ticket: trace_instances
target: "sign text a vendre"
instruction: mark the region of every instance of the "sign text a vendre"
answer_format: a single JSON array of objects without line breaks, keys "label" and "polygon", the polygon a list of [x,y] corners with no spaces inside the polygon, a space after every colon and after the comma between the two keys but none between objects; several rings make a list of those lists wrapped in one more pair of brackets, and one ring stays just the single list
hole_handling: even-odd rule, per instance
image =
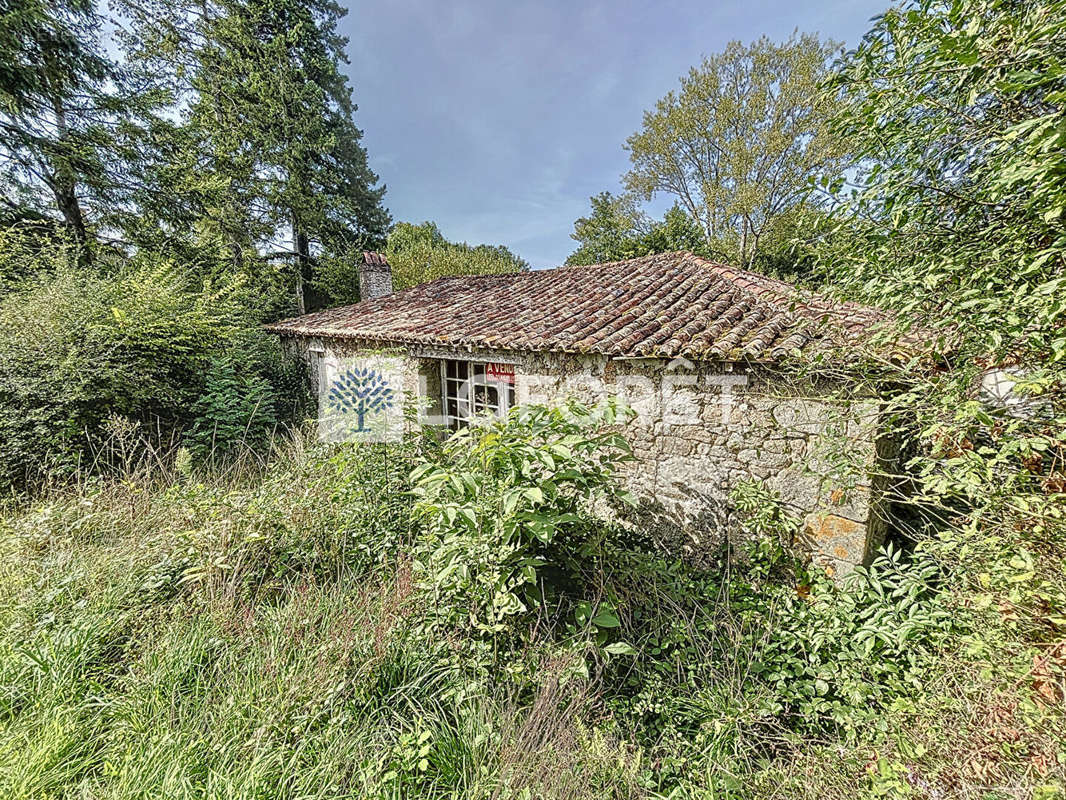
[{"label": "sign text a vendre", "polygon": [[487,380],[515,385],[515,366],[512,364],[489,362],[485,368],[485,376]]}]

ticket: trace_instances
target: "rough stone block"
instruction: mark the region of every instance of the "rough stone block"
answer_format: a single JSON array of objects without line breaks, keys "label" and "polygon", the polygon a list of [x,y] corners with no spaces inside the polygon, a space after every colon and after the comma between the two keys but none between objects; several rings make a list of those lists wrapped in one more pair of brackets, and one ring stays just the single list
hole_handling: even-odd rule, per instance
[{"label": "rough stone block", "polygon": [[822,508],[827,512],[856,521],[865,523],[869,519],[871,501],[870,490],[868,486],[860,485],[849,487],[837,487],[826,490],[831,484],[827,483],[823,489],[824,497],[821,503]]},{"label": "rough stone block", "polygon": [[[802,535],[816,562],[822,564],[833,562],[842,565],[857,565],[865,563],[869,557],[866,525],[834,514],[816,513],[807,516]],[[838,568],[834,570],[838,575],[844,572]]]}]

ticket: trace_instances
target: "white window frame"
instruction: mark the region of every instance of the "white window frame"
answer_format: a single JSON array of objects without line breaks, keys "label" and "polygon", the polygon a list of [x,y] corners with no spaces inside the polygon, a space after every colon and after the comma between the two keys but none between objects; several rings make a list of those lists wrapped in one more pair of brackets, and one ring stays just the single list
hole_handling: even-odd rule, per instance
[{"label": "white window frame", "polygon": [[[467,426],[480,417],[504,418],[515,403],[515,385],[504,381],[489,380],[485,377],[487,364],[501,362],[488,362],[469,359],[442,359],[440,364],[442,415],[448,428],[454,430]],[[490,389],[495,391],[497,403],[487,402]],[[454,400],[455,414],[449,403]],[[450,373],[449,365],[454,366]]]}]

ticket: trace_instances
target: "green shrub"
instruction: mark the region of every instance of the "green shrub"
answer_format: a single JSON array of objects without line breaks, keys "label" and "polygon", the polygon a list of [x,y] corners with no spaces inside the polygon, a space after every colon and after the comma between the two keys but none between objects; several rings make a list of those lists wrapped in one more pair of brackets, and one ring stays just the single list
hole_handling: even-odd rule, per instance
[{"label": "green shrub", "polygon": [[698,567],[653,551],[623,545],[624,539],[610,539],[586,580],[612,601],[619,626],[615,636],[631,644],[631,654],[601,664],[604,696],[622,732],[646,749],[659,766],[649,787],[667,793],[693,787],[698,775],[704,791],[739,792],[743,783],[734,776],[751,769],[752,748],[823,739],[847,741],[883,731],[885,717],[920,702],[942,663],[943,652],[967,625],[949,593],[942,588],[943,573],[929,556],[887,547],[869,568],[859,568],[838,584],[818,570],[808,571],[805,558],[787,551],[796,524],[770,493],[755,483],[739,487],[732,495],[750,539],[740,559],[724,541],[722,556],[713,567]]},{"label": "green shrub", "polygon": [[625,413],[612,404],[593,410],[571,401],[564,409],[525,405],[513,411],[505,421],[470,428],[449,438],[438,459],[421,465],[412,476],[417,503],[414,511],[425,527],[416,553],[422,577],[442,611],[442,624],[459,627],[477,636],[494,635],[507,629],[517,616],[543,603],[546,576],[562,577],[590,552],[603,526],[591,512],[594,504],[629,500],[616,475],[620,464],[631,457],[627,442],[610,427]]},{"label": "green shrub", "polygon": [[[16,486],[129,457],[128,441],[118,453],[108,442],[117,424],[126,439],[144,444],[175,441],[189,426],[195,430],[193,445],[201,450],[220,431],[227,447],[240,438],[239,429],[259,438],[273,425],[274,389],[267,382],[288,380],[275,346],[258,330],[257,321],[235,301],[236,288],[217,289],[191,285],[174,266],[141,256],[140,264],[112,272],[90,270],[75,263],[72,249],[60,262],[25,280],[0,300],[0,488]],[[9,235],[7,260],[25,257],[30,244]]]},{"label": "green shrub", "polygon": [[50,226],[30,223],[0,226],[0,296],[15,291],[27,280],[44,277],[81,262],[83,251],[79,245]]},{"label": "green shrub", "polygon": [[849,727],[864,723],[897,698],[921,691],[923,673],[953,628],[948,595],[942,591],[943,575],[937,561],[921,548],[907,555],[890,541],[868,567],[857,567],[836,583],[820,569],[809,566],[806,553],[791,551],[800,521],[784,512],[778,497],[756,481],[740,483],[730,495],[751,538],[749,559],[729,582],[730,603],[746,631],[746,647],[753,655],[750,676],[769,684],[769,710],[786,718],[792,727],[818,730],[830,725]]},{"label": "green shrub", "polygon": [[880,553],[869,568],[857,567],[838,586],[819,571],[812,572],[808,583],[776,591],[752,590],[742,586],[733,596],[733,604],[751,631],[747,644],[755,655],[750,674],[770,688],[769,710],[787,720],[793,729],[823,731],[832,726],[854,728],[873,722],[894,700],[921,694],[928,669],[954,626],[948,600],[938,588],[940,572],[934,560],[918,555],[907,556],[891,546]]},{"label": "green shrub", "polygon": [[195,457],[201,460],[226,456],[248,449],[259,450],[268,442],[278,425],[272,388],[264,378],[257,374],[240,370],[230,356],[212,357],[202,394],[192,407],[193,421],[186,438],[190,450]]}]

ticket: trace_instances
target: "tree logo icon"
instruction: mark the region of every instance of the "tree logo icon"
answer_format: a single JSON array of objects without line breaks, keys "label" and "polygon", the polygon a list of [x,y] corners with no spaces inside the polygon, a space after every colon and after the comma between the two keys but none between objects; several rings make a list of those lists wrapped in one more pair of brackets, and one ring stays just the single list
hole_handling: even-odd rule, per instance
[{"label": "tree logo icon", "polygon": [[387,410],[393,404],[394,392],[383,375],[378,371],[368,367],[352,367],[337,376],[331,386],[329,394],[329,404],[337,414],[354,415],[356,419],[355,433],[370,432],[366,424],[368,418]]}]

